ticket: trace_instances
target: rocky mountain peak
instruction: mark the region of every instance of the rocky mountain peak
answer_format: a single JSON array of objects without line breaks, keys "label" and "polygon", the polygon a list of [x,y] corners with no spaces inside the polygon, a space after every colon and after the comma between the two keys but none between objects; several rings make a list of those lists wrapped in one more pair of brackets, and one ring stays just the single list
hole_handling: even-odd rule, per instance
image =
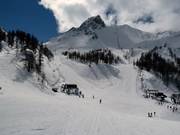
[{"label": "rocky mountain peak", "polygon": [[84,23],[81,24],[79,28],[80,30],[89,29],[95,30],[96,29],[100,29],[106,27],[105,23],[104,22],[99,15],[92,17],[87,19]]}]

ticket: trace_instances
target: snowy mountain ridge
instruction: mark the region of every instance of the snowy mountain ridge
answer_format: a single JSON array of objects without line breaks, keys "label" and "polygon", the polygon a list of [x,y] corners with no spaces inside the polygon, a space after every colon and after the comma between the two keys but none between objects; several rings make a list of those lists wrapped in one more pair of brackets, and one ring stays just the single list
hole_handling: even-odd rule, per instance
[{"label": "snowy mountain ridge", "polygon": [[77,28],[73,27],[68,31],[62,34],[62,35],[71,36],[78,36],[84,34],[84,35],[93,36],[91,37],[96,38],[96,34],[95,31],[98,30],[99,30],[106,27],[105,23],[104,22],[98,14],[97,16],[96,16],[89,18],[85,21]]},{"label": "snowy mountain ridge", "polygon": [[87,48],[91,49],[106,48],[114,48],[118,49],[123,48],[135,48],[139,47],[146,48],[152,48],[156,46],[161,46],[166,42],[169,44],[173,44],[172,47],[178,47],[178,42],[180,39],[178,32],[170,32],[150,33],[139,30],[131,27],[132,26],[126,25],[122,25],[118,26],[114,25],[110,26],[106,26],[106,25],[99,15],[94,17],[89,18],[84,22],[77,28],[73,28],[57,37],[53,38],[48,42],[46,44],[50,46],[53,50],[53,48],[59,49],[57,48]]}]

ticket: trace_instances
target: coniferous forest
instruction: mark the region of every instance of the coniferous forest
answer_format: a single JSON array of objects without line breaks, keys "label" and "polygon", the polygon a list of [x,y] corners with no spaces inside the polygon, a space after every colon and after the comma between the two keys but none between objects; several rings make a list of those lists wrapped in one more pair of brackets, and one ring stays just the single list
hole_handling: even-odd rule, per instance
[{"label": "coniferous forest", "polygon": [[[6,32],[1,29],[0,30],[0,42],[6,42],[10,48],[15,49],[16,49],[17,55],[21,55],[22,57],[21,61],[25,62],[24,63],[24,65],[28,72],[32,72],[34,71],[38,73],[41,73],[41,70],[44,56],[48,58],[50,61],[53,57],[53,53],[45,46],[33,35],[29,33],[24,32],[19,30]],[[0,51],[2,51],[3,45],[4,44],[0,44]]]},{"label": "coniferous forest", "polygon": [[111,51],[112,50],[106,49],[99,49],[95,50],[92,50],[88,52],[82,53],[81,53],[78,51],[65,51],[62,53],[63,55],[68,57],[68,58],[73,60],[78,61],[85,64],[89,64],[93,63],[98,64],[104,63],[105,64],[117,64],[122,60],[119,57],[114,55]]},{"label": "coniferous forest", "polygon": [[157,48],[156,46],[155,48],[148,52],[141,55],[140,59],[135,62],[135,65],[139,67],[142,70],[144,70],[152,72],[157,76],[161,78],[165,83],[167,85],[169,85],[169,83],[173,83],[178,87],[176,88],[180,89],[180,58],[178,58],[175,54],[174,55],[170,49],[171,55],[174,60],[175,61],[171,61],[164,58],[156,52],[154,51],[158,49]]}]

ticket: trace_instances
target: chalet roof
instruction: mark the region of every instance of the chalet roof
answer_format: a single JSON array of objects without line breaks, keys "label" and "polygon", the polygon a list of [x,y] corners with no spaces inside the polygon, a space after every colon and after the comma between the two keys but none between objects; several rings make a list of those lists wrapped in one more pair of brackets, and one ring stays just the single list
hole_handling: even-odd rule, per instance
[{"label": "chalet roof", "polygon": [[75,84],[64,84],[64,88],[77,88],[77,85]]}]

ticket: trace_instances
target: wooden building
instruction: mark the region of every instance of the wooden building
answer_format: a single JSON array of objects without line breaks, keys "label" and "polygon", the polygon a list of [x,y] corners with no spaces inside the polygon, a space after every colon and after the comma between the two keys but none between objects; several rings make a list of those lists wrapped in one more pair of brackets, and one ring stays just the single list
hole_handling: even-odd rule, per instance
[{"label": "wooden building", "polygon": [[61,91],[69,95],[71,94],[78,95],[79,95],[79,89],[76,84],[63,84],[61,87]]}]

